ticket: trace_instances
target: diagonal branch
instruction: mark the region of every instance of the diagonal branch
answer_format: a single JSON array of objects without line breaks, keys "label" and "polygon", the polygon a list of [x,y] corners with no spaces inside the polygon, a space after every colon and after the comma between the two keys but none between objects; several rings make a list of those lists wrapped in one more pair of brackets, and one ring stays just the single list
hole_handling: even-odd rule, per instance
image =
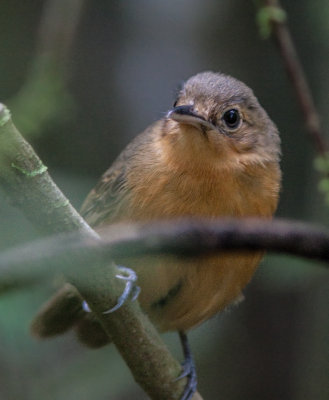
[{"label": "diagonal branch", "polygon": [[[67,278],[74,284],[96,314],[104,329],[112,339],[133,373],[135,379],[152,398],[161,400],[172,399],[179,399],[186,384],[186,378],[175,382],[181,371],[179,363],[174,359],[162,341],[154,327],[140,309],[138,303],[127,302],[124,307],[109,316],[102,314],[103,310],[108,309],[109,304],[115,304],[118,296],[122,289],[120,282],[114,278],[116,273],[116,266],[99,258],[94,266],[89,263],[90,258],[86,257],[77,270],[71,272]],[[78,231],[90,240],[97,241],[98,236],[76,211],[51,179],[45,166],[35,153],[32,148],[23,138],[12,123],[9,110],[4,106],[0,104],[0,185],[5,191],[11,203],[20,209],[29,220],[42,232],[47,234],[62,232]],[[27,262],[21,265],[21,271],[27,278],[30,273]],[[37,273],[42,275],[46,267],[39,264],[39,269]],[[201,396],[197,392],[192,400],[200,400]],[[7,264],[6,271],[10,272],[12,266]],[[68,259],[64,265],[71,264]]]}]

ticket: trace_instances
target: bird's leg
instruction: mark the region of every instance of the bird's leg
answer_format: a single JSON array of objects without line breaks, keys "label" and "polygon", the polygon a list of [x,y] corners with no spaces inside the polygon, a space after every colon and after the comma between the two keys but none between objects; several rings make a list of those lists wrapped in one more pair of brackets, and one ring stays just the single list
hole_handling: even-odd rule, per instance
[{"label": "bird's leg", "polygon": [[[137,280],[137,274],[132,269],[122,266],[117,266],[121,273],[116,275],[116,278],[126,281],[126,285],[124,291],[119,297],[115,306],[103,312],[105,314],[112,313],[120,308],[125,302],[130,295],[132,302],[136,300],[140,292],[140,287],[135,284]],[[88,303],[84,300],[82,303],[82,307],[85,312],[91,312]]]},{"label": "bird's leg", "polygon": [[183,395],[180,400],[190,400],[193,396],[196,391],[197,387],[197,377],[195,365],[192,354],[189,344],[187,336],[185,332],[179,331],[179,335],[182,346],[184,357],[184,361],[182,365],[183,371],[181,375],[176,379],[178,380],[184,377],[188,377],[188,382],[185,388]]}]

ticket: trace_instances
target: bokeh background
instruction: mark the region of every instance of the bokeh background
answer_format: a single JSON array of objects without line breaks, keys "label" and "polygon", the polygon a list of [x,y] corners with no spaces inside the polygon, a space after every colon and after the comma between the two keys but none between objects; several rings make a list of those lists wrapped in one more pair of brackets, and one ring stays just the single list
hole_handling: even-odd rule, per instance
[{"label": "bokeh background", "polygon": [[[1,0],[0,10],[0,100],[11,106],[14,121],[42,158],[56,182],[77,208],[100,175],[134,136],[165,113],[172,105],[175,90],[181,81],[202,70],[222,71],[245,81],[254,91],[279,128],[282,140],[283,186],[278,216],[328,225],[328,208],[317,188],[318,177],[312,166],[315,154],[306,132],[289,82],[274,44],[269,40],[261,40],[255,20],[254,2],[242,0],[124,0],[65,0]],[[199,390],[205,399],[327,400],[329,396],[329,272],[320,265],[292,257],[268,255],[245,293],[246,301],[192,331],[190,336],[199,372]],[[146,399],[146,397],[133,381],[129,371],[113,346],[99,350],[88,350],[79,345],[71,334],[41,343],[30,337],[28,327],[33,314],[54,289],[50,282],[49,285],[6,295],[0,299],[0,399],[36,399],[59,400],[83,399],[105,400]],[[328,128],[329,56],[329,3],[325,0],[283,1],[299,53],[312,88],[324,127]],[[0,193],[0,250],[34,239],[37,233],[18,211],[7,204],[4,193]],[[177,357],[181,356],[176,334],[168,334],[163,337]]]}]

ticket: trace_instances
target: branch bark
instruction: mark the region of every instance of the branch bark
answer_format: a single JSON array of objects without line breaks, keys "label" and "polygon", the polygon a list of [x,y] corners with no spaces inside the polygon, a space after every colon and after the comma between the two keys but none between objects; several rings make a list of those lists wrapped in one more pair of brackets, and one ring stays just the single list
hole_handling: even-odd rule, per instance
[{"label": "branch bark", "polygon": [[[116,267],[101,259],[94,265],[90,264],[88,256],[75,272],[71,269],[68,278],[77,288],[88,303],[119,350],[133,374],[135,379],[152,398],[162,400],[169,399],[179,399],[186,384],[186,378],[176,381],[181,371],[181,367],[168,351],[154,327],[140,309],[137,302],[128,302],[118,311],[108,316],[101,313],[114,303],[122,290],[121,283],[115,278]],[[23,138],[12,123],[9,110],[4,106],[0,104],[0,185],[5,191],[11,203],[20,209],[29,220],[42,232],[48,234],[62,232],[78,231],[91,240],[98,241],[98,235],[88,225],[72,206],[55,184],[47,173],[47,169],[28,143]],[[22,263],[21,271],[27,278],[30,273],[27,268],[27,263]],[[192,400],[201,400],[200,394],[196,393]],[[44,267],[39,265],[39,273],[44,276]],[[11,267],[7,264],[5,271],[10,272]],[[66,260],[65,266],[70,265],[70,260]]]}]

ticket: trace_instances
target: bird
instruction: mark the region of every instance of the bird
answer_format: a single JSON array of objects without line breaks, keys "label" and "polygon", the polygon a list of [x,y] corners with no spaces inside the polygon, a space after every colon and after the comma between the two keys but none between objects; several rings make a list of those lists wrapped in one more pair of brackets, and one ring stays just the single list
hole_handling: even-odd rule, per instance
[{"label": "bird", "polygon": [[[237,79],[225,74],[206,71],[197,74],[188,79],[179,90],[173,105],[163,118],[154,123],[132,141],[122,152],[88,195],[81,208],[81,214],[90,225],[102,235],[102,230],[109,224],[127,222],[169,221],[184,217],[210,218],[233,217],[237,218],[254,217],[272,218],[277,207],[281,184],[280,151],[280,140],[278,130],[249,87]],[[136,272],[140,289],[138,300],[142,308],[160,332],[179,331],[183,343],[186,332],[240,300],[243,290],[252,277],[263,256],[261,251],[248,252],[228,252],[185,259],[166,256],[147,256],[123,259],[123,264]],[[73,285],[67,284],[41,308],[31,325],[32,333],[38,337],[49,337],[73,328],[81,342],[91,347],[100,347],[111,341],[94,316],[81,308],[81,297]]]}]

